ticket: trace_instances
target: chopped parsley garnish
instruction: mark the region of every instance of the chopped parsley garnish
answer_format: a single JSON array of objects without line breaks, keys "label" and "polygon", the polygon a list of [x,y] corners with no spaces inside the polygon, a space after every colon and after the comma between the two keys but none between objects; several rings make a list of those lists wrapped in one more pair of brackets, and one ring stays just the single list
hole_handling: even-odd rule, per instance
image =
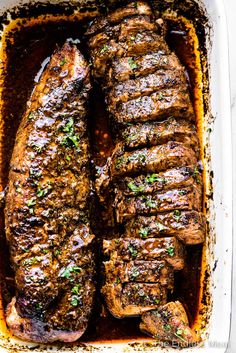
[{"label": "chopped parsley garnish", "polygon": [[137,279],[135,278],[138,277],[140,273],[138,269],[135,267],[132,269],[131,276],[131,278],[133,279]]},{"label": "chopped parsley garnish", "polygon": [[72,135],[74,136],[68,136],[67,139],[67,145],[73,144],[71,145],[73,145],[77,148],[79,144],[79,140],[78,136]]},{"label": "chopped parsley garnish", "polygon": [[169,256],[173,257],[175,255],[174,248],[175,247],[170,246],[172,247],[167,248],[167,252],[169,255]]},{"label": "chopped parsley garnish", "polygon": [[31,113],[28,115],[28,120],[33,120],[34,118],[35,117],[33,112],[29,112]]},{"label": "chopped parsley garnish", "polygon": [[71,290],[71,291],[73,294],[71,302],[71,305],[75,307],[78,306],[80,300],[80,296],[81,284],[78,284],[74,286]]},{"label": "chopped parsley garnish", "polygon": [[138,68],[138,65],[137,64],[133,58],[129,58],[128,61],[128,63],[131,69],[134,70]]},{"label": "chopped parsley garnish", "polygon": [[163,328],[168,331],[172,328],[171,327],[169,324],[165,324],[164,326],[163,324]]},{"label": "chopped parsley garnish", "polygon": [[42,152],[43,147],[36,143],[37,142],[32,141],[30,144],[31,148],[32,147],[35,152],[40,153]]},{"label": "chopped parsley garnish", "polygon": [[178,193],[179,195],[183,196],[187,194],[189,192],[186,190],[179,190]]},{"label": "chopped parsley garnish", "polygon": [[55,257],[59,256],[60,254],[61,256],[61,250],[55,250],[53,254],[54,254]]},{"label": "chopped parsley garnish", "polygon": [[134,141],[138,139],[138,134],[130,134],[132,135],[125,136],[126,141]]},{"label": "chopped parsley garnish", "polygon": [[67,161],[70,161],[71,159],[72,158],[68,155],[65,156],[67,157],[65,157]]},{"label": "chopped parsley garnish", "polygon": [[157,174],[148,174],[146,178],[146,180],[148,183],[152,183],[158,180],[158,178]]},{"label": "chopped parsley garnish", "polygon": [[39,262],[38,258],[36,257],[32,257],[34,258],[25,259],[23,263],[24,266],[31,266],[37,263],[38,262]]},{"label": "chopped parsley garnish", "polygon": [[146,202],[146,206],[150,208],[156,208],[157,207],[157,203],[154,201],[150,199],[149,198]]},{"label": "chopped parsley garnish", "polygon": [[137,151],[139,152],[134,153],[128,157],[128,161],[131,162],[138,160],[138,161],[142,163],[143,162],[146,160],[146,156],[143,152]]},{"label": "chopped parsley garnish", "polygon": [[156,227],[157,225],[158,229],[160,232],[164,230],[165,228],[165,227],[162,223],[158,222],[156,222]]},{"label": "chopped parsley garnish", "polygon": [[78,303],[78,297],[77,296],[73,296],[71,301],[71,305],[75,307],[78,306],[79,301]]},{"label": "chopped parsley garnish", "polygon": [[73,133],[73,130],[74,122],[73,118],[70,118],[68,123],[66,123],[66,124],[62,129],[63,132]]},{"label": "chopped parsley garnish", "polygon": [[38,303],[36,303],[35,307],[37,311],[42,310],[42,304]]},{"label": "chopped parsley garnish", "polygon": [[165,98],[164,97],[162,93],[159,93],[158,96],[158,100],[161,101]]},{"label": "chopped parsley garnish", "polygon": [[193,173],[193,177],[198,184],[200,184],[201,183],[200,174],[198,167],[196,166],[194,169]]},{"label": "chopped parsley garnish", "polygon": [[30,208],[36,205],[36,199],[34,198],[32,198],[26,201],[26,205]]},{"label": "chopped parsley garnish", "polygon": [[147,227],[143,227],[145,228],[141,228],[139,231],[140,237],[144,239],[145,238],[147,237],[149,230],[149,228]]},{"label": "chopped parsley garnish", "polygon": [[65,58],[63,58],[60,62],[60,66],[62,66],[67,62]]},{"label": "chopped parsley garnish", "polygon": [[42,172],[41,170],[37,170],[30,168],[29,172],[29,176],[32,178],[34,177],[35,178],[40,178],[42,176]]},{"label": "chopped parsley garnish", "polygon": [[154,299],[154,301],[157,305],[158,304],[160,303],[160,299]]},{"label": "chopped parsley garnish", "polygon": [[135,248],[131,243],[128,247],[130,253],[133,258],[137,257],[138,253],[136,248]]},{"label": "chopped parsley garnish", "polygon": [[174,333],[175,336],[181,340],[186,343],[188,343],[188,341],[184,339],[181,335],[183,334],[183,330],[182,329],[178,329],[177,328],[176,333]]},{"label": "chopped parsley garnish", "polygon": [[121,281],[119,277],[116,279],[116,283],[117,285],[121,283]]},{"label": "chopped parsley garnish", "polygon": [[144,185],[141,185],[137,186],[134,182],[129,182],[127,185],[130,190],[136,193],[142,192],[144,189]]},{"label": "chopped parsley garnish", "polygon": [[46,190],[38,189],[37,192],[37,196],[39,197],[43,197],[44,195],[44,191]]},{"label": "chopped parsley garnish", "polygon": [[118,158],[116,162],[116,169],[119,169],[122,165],[123,164],[126,162],[126,158],[123,156],[122,156]]},{"label": "chopped parsley garnish", "polygon": [[77,148],[77,151],[79,151],[78,149],[80,138],[74,132],[74,119],[72,118],[71,117],[64,127],[61,128],[61,130],[67,135],[62,139],[61,144],[67,147],[73,147]]},{"label": "chopped parsley garnish", "polygon": [[42,197],[43,197],[48,194],[49,190],[53,189],[52,188],[51,184],[50,186],[49,184],[48,187],[44,189],[38,188],[37,192],[36,193],[37,197],[41,198]]},{"label": "chopped parsley garnish", "polygon": [[74,286],[71,290],[72,293],[78,295],[79,295],[79,292],[81,288],[81,284],[78,284]]},{"label": "chopped parsley garnish", "polygon": [[174,210],[173,215],[174,213],[174,218],[175,218],[178,223],[181,217],[181,211],[179,210]]},{"label": "chopped parsley garnish", "polygon": [[109,46],[105,44],[100,51],[101,54],[105,53],[109,48]]},{"label": "chopped parsley garnish", "polygon": [[61,273],[60,276],[61,278],[65,278],[69,279],[71,277],[71,273],[80,273],[81,269],[81,267],[76,266],[68,267],[70,266],[66,267]]}]

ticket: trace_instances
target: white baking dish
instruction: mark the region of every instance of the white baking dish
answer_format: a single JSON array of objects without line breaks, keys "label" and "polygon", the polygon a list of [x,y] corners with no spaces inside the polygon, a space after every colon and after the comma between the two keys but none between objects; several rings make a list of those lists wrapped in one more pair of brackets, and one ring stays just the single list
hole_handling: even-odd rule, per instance
[{"label": "white baking dish", "polygon": [[[229,338],[231,310],[231,284],[232,262],[232,158],[231,135],[230,99],[229,84],[228,47],[225,13],[222,0],[191,0],[198,3],[204,10],[210,26],[206,26],[207,48],[209,79],[209,98],[210,102],[208,111],[204,118],[203,131],[203,139],[206,150],[205,162],[207,175],[206,194],[210,194],[210,172],[213,171],[213,200],[207,200],[209,211],[208,215],[211,227],[206,242],[206,257],[211,275],[210,282],[210,303],[207,314],[208,318],[205,327],[202,331],[202,342],[199,346],[185,349],[186,352],[201,350],[205,352],[222,352],[226,351]],[[36,352],[49,350],[55,352],[59,350],[66,352],[130,352],[145,351],[156,352],[160,350],[155,341],[148,339],[136,342],[102,343],[90,344],[79,343],[69,346],[64,345],[56,346],[41,346],[34,344],[28,344],[8,336],[2,323],[0,335],[0,352],[28,352],[32,350]],[[0,13],[9,10],[12,6],[19,5],[30,1],[0,0]],[[173,348],[161,347],[165,351],[172,352]],[[63,1],[53,0],[52,3],[67,2]],[[75,3],[80,4],[79,0]],[[212,132],[208,133],[210,128]]]}]

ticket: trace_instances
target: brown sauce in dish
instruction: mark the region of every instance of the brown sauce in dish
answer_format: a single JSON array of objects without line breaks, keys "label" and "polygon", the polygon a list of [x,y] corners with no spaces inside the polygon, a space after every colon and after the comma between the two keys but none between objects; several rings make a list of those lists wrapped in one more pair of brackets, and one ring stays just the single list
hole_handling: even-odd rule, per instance
[{"label": "brown sauce in dish", "polygon": [[[17,129],[27,101],[32,90],[35,78],[46,58],[50,56],[56,47],[62,45],[67,38],[81,39],[86,25],[86,19],[79,22],[75,16],[67,17],[44,16],[39,19],[31,19],[16,21],[12,24],[3,39],[4,45],[3,49],[6,65],[4,71],[1,108],[4,119],[1,164],[1,182],[2,188],[6,187],[10,160]],[[135,318],[117,320],[106,310],[98,293],[93,316],[86,334],[82,338],[82,342],[99,342],[119,340],[123,341],[147,338],[140,331],[138,326],[141,319]],[[185,269],[175,274],[175,289],[170,299],[180,299],[187,307],[191,325],[197,321],[200,297],[200,283],[202,260],[202,246],[187,247],[187,265]],[[174,21],[167,19],[167,42],[176,53],[186,68],[190,81],[191,93],[197,117],[197,123],[199,130],[199,136],[201,141],[201,123],[200,119],[202,112],[197,103],[201,98],[196,87],[199,78],[194,61],[196,57],[194,50],[193,39],[184,21]],[[89,123],[92,145],[93,165],[102,166],[112,150],[113,144],[109,127],[108,116],[103,103],[104,99],[100,90],[95,86],[91,98]],[[14,292],[14,279],[10,266],[6,243],[2,233],[1,238],[1,263],[4,275],[2,275],[3,302],[5,306]],[[82,52],[87,56],[83,40],[78,45]],[[3,229],[3,213],[1,213],[1,229]],[[98,238],[103,236],[98,230]]]}]

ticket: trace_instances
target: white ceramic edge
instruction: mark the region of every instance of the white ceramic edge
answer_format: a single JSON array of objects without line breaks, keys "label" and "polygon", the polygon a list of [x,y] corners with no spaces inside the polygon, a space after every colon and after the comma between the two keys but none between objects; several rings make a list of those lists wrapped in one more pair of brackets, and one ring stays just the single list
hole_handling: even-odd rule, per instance
[{"label": "white ceramic edge", "polygon": [[[213,283],[213,289],[212,293],[213,301],[213,308],[208,331],[210,332],[209,336],[201,347],[185,349],[184,352],[188,353],[197,350],[204,352],[225,352],[229,337],[231,309],[231,282],[232,260],[232,162],[231,129],[230,102],[228,51],[227,31],[225,11],[222,0],[207,0],[201,1],[206,8],[208,17],[213,28],[211,39],[212,47],[209,51],[210,75],[211,109],[211,113],[216,119],[212,125],[213,131],[210,138],[212,169],[214,172],[213,186],[214,192],[214,203],[216,243],[214,246],[214,256],[218,263],[212,277]],[[96,352],[99,346],[103,353],[110,352],[119,353],[127,351],[134,352],[124,343],[120,344],[95,345],[89,345],[89,352]],[[0,12],[20,2],[15,0],[0,0]],[[4,347],[4,342],[0,342],[1,345],[0,352],[8,352]],[[74,351],[83,352],[82,348],[76,347]],[[212,247],[208,251],[208,256],[211,257]],[[153,350],[151,347],[150,352],[162,350],[158,348]],[[166,352],[173,352],[171,348],[165,349]],[[212,257],[209,262],[213,266]],[[203,139],[207,140],[206,132]],[[19,346],[18,352],[22,351]]]}]

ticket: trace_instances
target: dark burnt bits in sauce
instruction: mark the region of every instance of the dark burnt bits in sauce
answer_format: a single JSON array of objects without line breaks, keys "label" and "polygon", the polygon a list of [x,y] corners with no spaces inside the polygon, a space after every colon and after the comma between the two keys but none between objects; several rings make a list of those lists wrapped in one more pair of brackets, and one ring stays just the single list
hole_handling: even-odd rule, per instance
[{"label": "dark burnt bits in sauce", "polygon": [[[2,177],[3,186],[6,186],[10,159],[17,129],[27,101],[34,85],[34,80],[45,59],[50,56],[56,47],[62,45],[67,38],[82,39],[79,45],[82,52],[86,55],[86,47],[83,41],[83,35],[86,24],[86,19],[79,24],[76,20],[45,19],[35,25],[29,20],[25,21],[23,26],[17,27],[10,32],[6,39],[6,49],[7,67],[4,78],[3,97],[4,135]],[[82,339],[84,341],[102,341],[134,339],[145,337],[138,328],[139,318],[117,320],[108,312],[97,292],[97,303],[88,329]],[[112,153],[113,143],[109,126],[108,114],[103,103],[105,98],[95,84],[91,99],[89,122],[93,153],[93,162],[95,167],[104,165],[106,158]],[[202,249],[200,245],[198,250],[188,248],[187,265],[185,269],[179,272],[175,279],[176,284],[175,290],[170,299],[179,299],[185,303],[189,313],[190,323],[195,321],[198,310],[198,300]],[[196,83],[195,76],[195,67],[193,63],[194,57],[187,32],[182,23],[168,20],[167,33],[167,42],[179,57],[181,61],[186,67],[190,80],[190,85],[193,100],[193,88]],[[11,268],[5,268],[5,276],[9,279],[5,283],[13,290]],[[9,293],[5,291],[5,304],[9,299]],[[5,255],[4,260],[5,264],[9,264],[8,255]],[[103,233],[98,231],[97,237],[102,239]],[[1,248],[6,248],[5,242]]]}]

